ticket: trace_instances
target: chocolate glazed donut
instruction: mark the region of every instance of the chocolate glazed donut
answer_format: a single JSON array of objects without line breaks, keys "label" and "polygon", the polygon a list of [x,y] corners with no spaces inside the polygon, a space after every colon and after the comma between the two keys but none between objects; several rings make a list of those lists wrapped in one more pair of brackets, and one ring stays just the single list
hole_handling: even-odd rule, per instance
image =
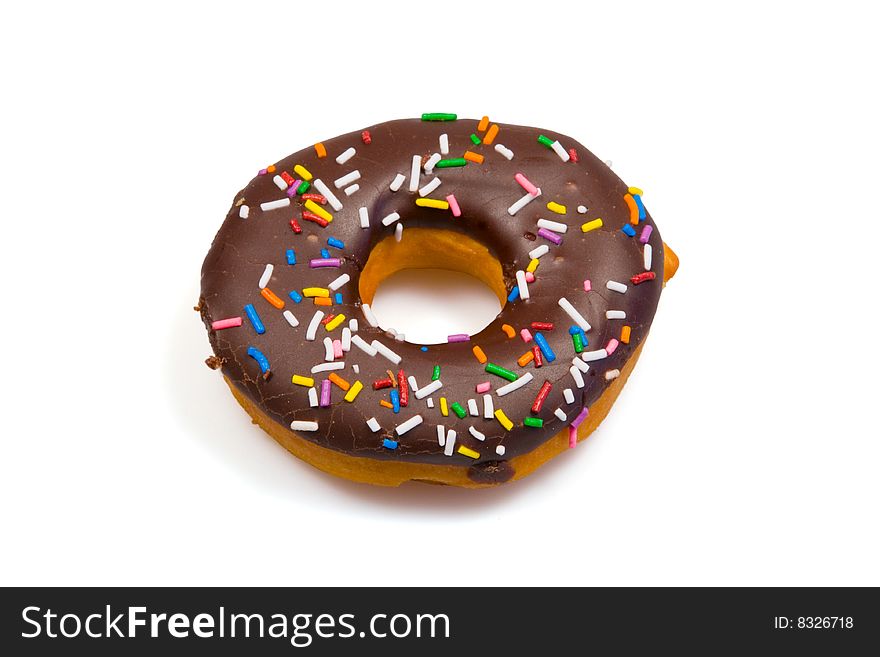
[{"label": "chocolate glazed donut", "polygon": [[[357,481],[388,485],[414,480],[473,487],[492,485],[522,477],[587,436],[604,418],[634,365],[650,328],[663,285],[676,272],[677,258],[665,245],[636,188],[628,187],[602,162],[573,139],[553,131],[431,114],[421,119],[392,121],[323,141],[265,168],[236,196],[203,264],[199,307],[214,353],[207,364],[220,369],[235,397],[258,424],[291,452],[327,472]],[[448,343],[426,347],[401,340],[378,322],[368,306],[380,281],[405,268],[442,268],[463,271],[483,280],[498,296],[503,308],[495,320],[475,336],[450,336]]]}]

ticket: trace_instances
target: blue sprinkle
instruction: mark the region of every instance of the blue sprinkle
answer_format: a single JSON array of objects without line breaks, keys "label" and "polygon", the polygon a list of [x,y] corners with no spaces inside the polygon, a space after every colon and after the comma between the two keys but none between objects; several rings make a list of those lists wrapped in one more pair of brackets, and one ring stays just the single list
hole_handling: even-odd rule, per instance
[{"label": "blue sprinkle", "polygon": [[540,332],[536,332],[533,337],[534,341],[539,347],[547,362],[553,362],[557,357],[550,347],[545,337]]},{"label": "blue sprinkle", "polygon": [[422,352],[426,352],[428,351],[428,347],[427,346],[423,346],[420,348]]},{"label": "blue sprinkle", "polygon": [[336,304],[342,304],[343,302],[342,298],[342,294],[341,292],[337,292],[334,296],[334,300]]},{"label": "blue sprinkle", "polygon": [[636,232],[632,225],[628,223],[623,225],[621,229],[622,232],[631,237],[635,236]]},{"label": "blue sprinkle", "polygon": [[399,413],[400,409],[400,400],[399,391],[395,388],[390,391],[390,396],[393,407],[393,413]]},{"label": "blue sprinkle", "polygon": [[296,265],[296,257],[294,249],[286,249],[286,256],[288,265]]},{"label": "blue sprinkle", "polygon": [[507,299],[508,302],[512,302],[517,300],[519,297],[519,290],[518,286],[514,286],[511,291]]},{"label": "blue sprinkle", "polygon": [[344,249],[345,245],[342,241],[334,237],[330,237],[332,238],[328,238],[327,243],[329,246],[334,247],[340,249]]},{"label": "blue sprinkle", "polygon": [[253,327],[257,334],[261,334],[265,333],[265,328],[257,312],[252,304],[247,304],[244,308],[246,314]]},{"label": "blue sprinkle", "polygon": [[383,439],[383,446],[389,449],[396,449],[398,446],[398,442],[387,438]]},{"label": "blue sprinkle", "polygon": [[640,222],[646,220],[646,210],[642,202],[640,195],[632,195],[637,205],[638,209],[638,217]]},{"label": "blue sprinkle", "polygon": [[303,299],[302,295],[295,290],[291,290],[289,293],[289,297],[296,303],[300,303]]},{"label": "blue sprinkle", "polygon": [[329,259],[330,258],[330,254],[328,250],[326,249],[322,249],[321,252],[321,257],[325,259]]},{"label": "blue sprinkle", "polygon": [[576,325],[572,325],[569,329],[569,335],[573,335],[581,331],[580,327]]},{"label": "blue sprinkle", "polygon": [[261,351],[256,348],[251,346],[252,347],[248,347],[247,354],[256,360],[260,367],[261,373],[265,373],[270,370],[269,361]]}]

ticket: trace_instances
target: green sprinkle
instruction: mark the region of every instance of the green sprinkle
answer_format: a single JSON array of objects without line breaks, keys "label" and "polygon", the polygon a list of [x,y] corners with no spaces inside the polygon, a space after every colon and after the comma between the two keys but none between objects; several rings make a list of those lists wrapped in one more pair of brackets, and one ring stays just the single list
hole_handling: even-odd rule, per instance
[{"label": "green sprinkle", "polygon": [[481,139],[476,134],[472,133],[470,136],[470,138],[474,145],[478,145],[482,143]]},{"label": "green sprinkle", "polygon": [[442,159],[437,162],[435,166],[436,168],[440,168],[461,167],[467,165],[467,161],[463,158],[455,158],[451,159]]},{"label": "green sprinkle", "polygon": [[422,121],[453,121],[457,120],[457,115],[453,113],[423,113],[421,117]]},{"label": "green sprinkle", "polygon": [[465,410],[458,402],[453,402],[450,407],[453,411],[458,417],[458,418],[463,419],[467,414]]},{"label": "green sprinkle", "polygon": [[302,194],[306,192],[310,187],[311,186],[310,182],[303,180],[297,189],[297,194]]},{"label": "green sprinkle", "polygon": [[530,427],[539,428],[543,427],[543,421],[541,418],[527,417],[523,419],[523,424]]},{"label": "green sprinkle", "polygon": [[583,353],[583,342],[580,333],[574,333],[572,336],[574,347],[576,353]]},{"label": "green sprinkle", "polygon": [[440,376],[441,369],[439,365],[435,365],[433,369],[432,380],[433,381],[439,380]]},{"label": "green sprinkle", "polygon": [[553,140],[552,140],[547,137],[543,135],[539,135],[538,138],[538,142],[539,142],[549,148],[552,148]]},{"label": "green sprinkle", "polygon": [[485,371],[491,374],[494,374],[509,381],[513,381],[517,380],[518,376],[515,372],[509,370],[490,362],[486,364]]}]

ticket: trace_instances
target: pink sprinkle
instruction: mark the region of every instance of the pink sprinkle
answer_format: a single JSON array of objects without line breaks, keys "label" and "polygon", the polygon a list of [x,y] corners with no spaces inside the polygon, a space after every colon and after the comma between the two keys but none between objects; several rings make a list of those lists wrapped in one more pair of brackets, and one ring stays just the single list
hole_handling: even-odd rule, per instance
[{"label": "pink sprinkle", "polygon": [[458,217],[461,216],[461,212],[460,207],[454,195],[450,194],[446,198],[451,210],[454,217]]},{"label": "pink sprinkle", "polygon": [[535,279],[534,273],[530,272],[525,272],[525,278],[527,283],[532,283],[536,280]]},{"label": "pink sprinkle", "polygon": [[570,426],[569,429],[569,448],[574,448],[577,444],[577,440],[578,436],[576,427]]},{"label": "pink sprinkle", "polygon": [[467,334],[455,334],[447,336],[447,342],[449,343],[470,341],[470,336]]},{"label": "pink sprinkle", "polygon": [[614,353],[617,348],[619,344],[617,339],[611,338],[606,346],[606,351],[609,356]]},{"label": "pink sprinkle", "polygon": [[488,380],[487,382],[480,383],[476,385],[476,393],[485,393],[491,390],[491,384]]},{"label": "pink sprinkle", "polygon": [[320,259],[310,259],[310,268],[335,267],[340,267],[341,263],[339,258],[325,258]]},{"label": "pink sprinkle", "polygon": [[588,408],[584,407],[571,423],[571,428],[577,429],[580,425],[587,417],[589,413]]},{"label": "pink sprinkle", "polygon": [[645,225],[643,229],[639,238],[640,243],[645,244],[647,243],[653,231],[652,225]]},{"label": "pink sprinkle", "polygon": [[591,282],[589,279],[585,279],[584,282],[584,291],[587,292],[591,291]]},{"label": "pink sprinkle", "polygon": [[319,405],[321,407],[326,407],[330,406],[331,396],[331,382],[327,379],[322,381],[321,387],[321,391]]},{"label": "pink sprinkle", "polygon": [[532,183],[521,173],[517,173],[515,176],[516,181],[532,196],[537,196],[538,190],[536,186]]},{"label": "pink sprinkle", "polygon": [[239,317],[233,317],[214,321],[211,326],[213,330],[219,330],[233,327],[237,327],[242,325],[242,319],[239,315]]},{"label": "pink sprinkle", "polygon": [[529,330],[525,328],[521,330],[520,334],[523,341],[527,343],[531,341],[532,339],[532,335]]},{"label": "pink sprinkle", "polygon": [[343,352],[341,340],[337,339],[332,342],[333,345],[334,359],[338,359],[343,358]]}]

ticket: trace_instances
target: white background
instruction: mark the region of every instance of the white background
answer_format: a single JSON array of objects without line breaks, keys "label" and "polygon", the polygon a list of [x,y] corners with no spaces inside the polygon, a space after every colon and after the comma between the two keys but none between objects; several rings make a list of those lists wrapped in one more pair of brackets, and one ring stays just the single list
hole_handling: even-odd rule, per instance
[{"label": "white background", "polygon": [[[92,6],[3,4],[2,23],[2,325],[3,381],[0,574],[2,584],[252,584],[256,585],[427,584],[880,584],[877,511],[880,434],[877,424],[878,183],[875,16],[865,15],[869,3],[693,3],[565,3],[545,2],[201,3],[110,3]],[[420,486],[388,491],[335,480],[294,459],[253,426],[203,359],[211,352],[195,312],[201,262],[234,194],[263,166],[322,138],[427,110],[552,128],[581,140],[630,183],[645,188],[645,201],[683,265],[665,292],[643,358],[610,416],[590,439],[523,482],[483,492]]]}]

